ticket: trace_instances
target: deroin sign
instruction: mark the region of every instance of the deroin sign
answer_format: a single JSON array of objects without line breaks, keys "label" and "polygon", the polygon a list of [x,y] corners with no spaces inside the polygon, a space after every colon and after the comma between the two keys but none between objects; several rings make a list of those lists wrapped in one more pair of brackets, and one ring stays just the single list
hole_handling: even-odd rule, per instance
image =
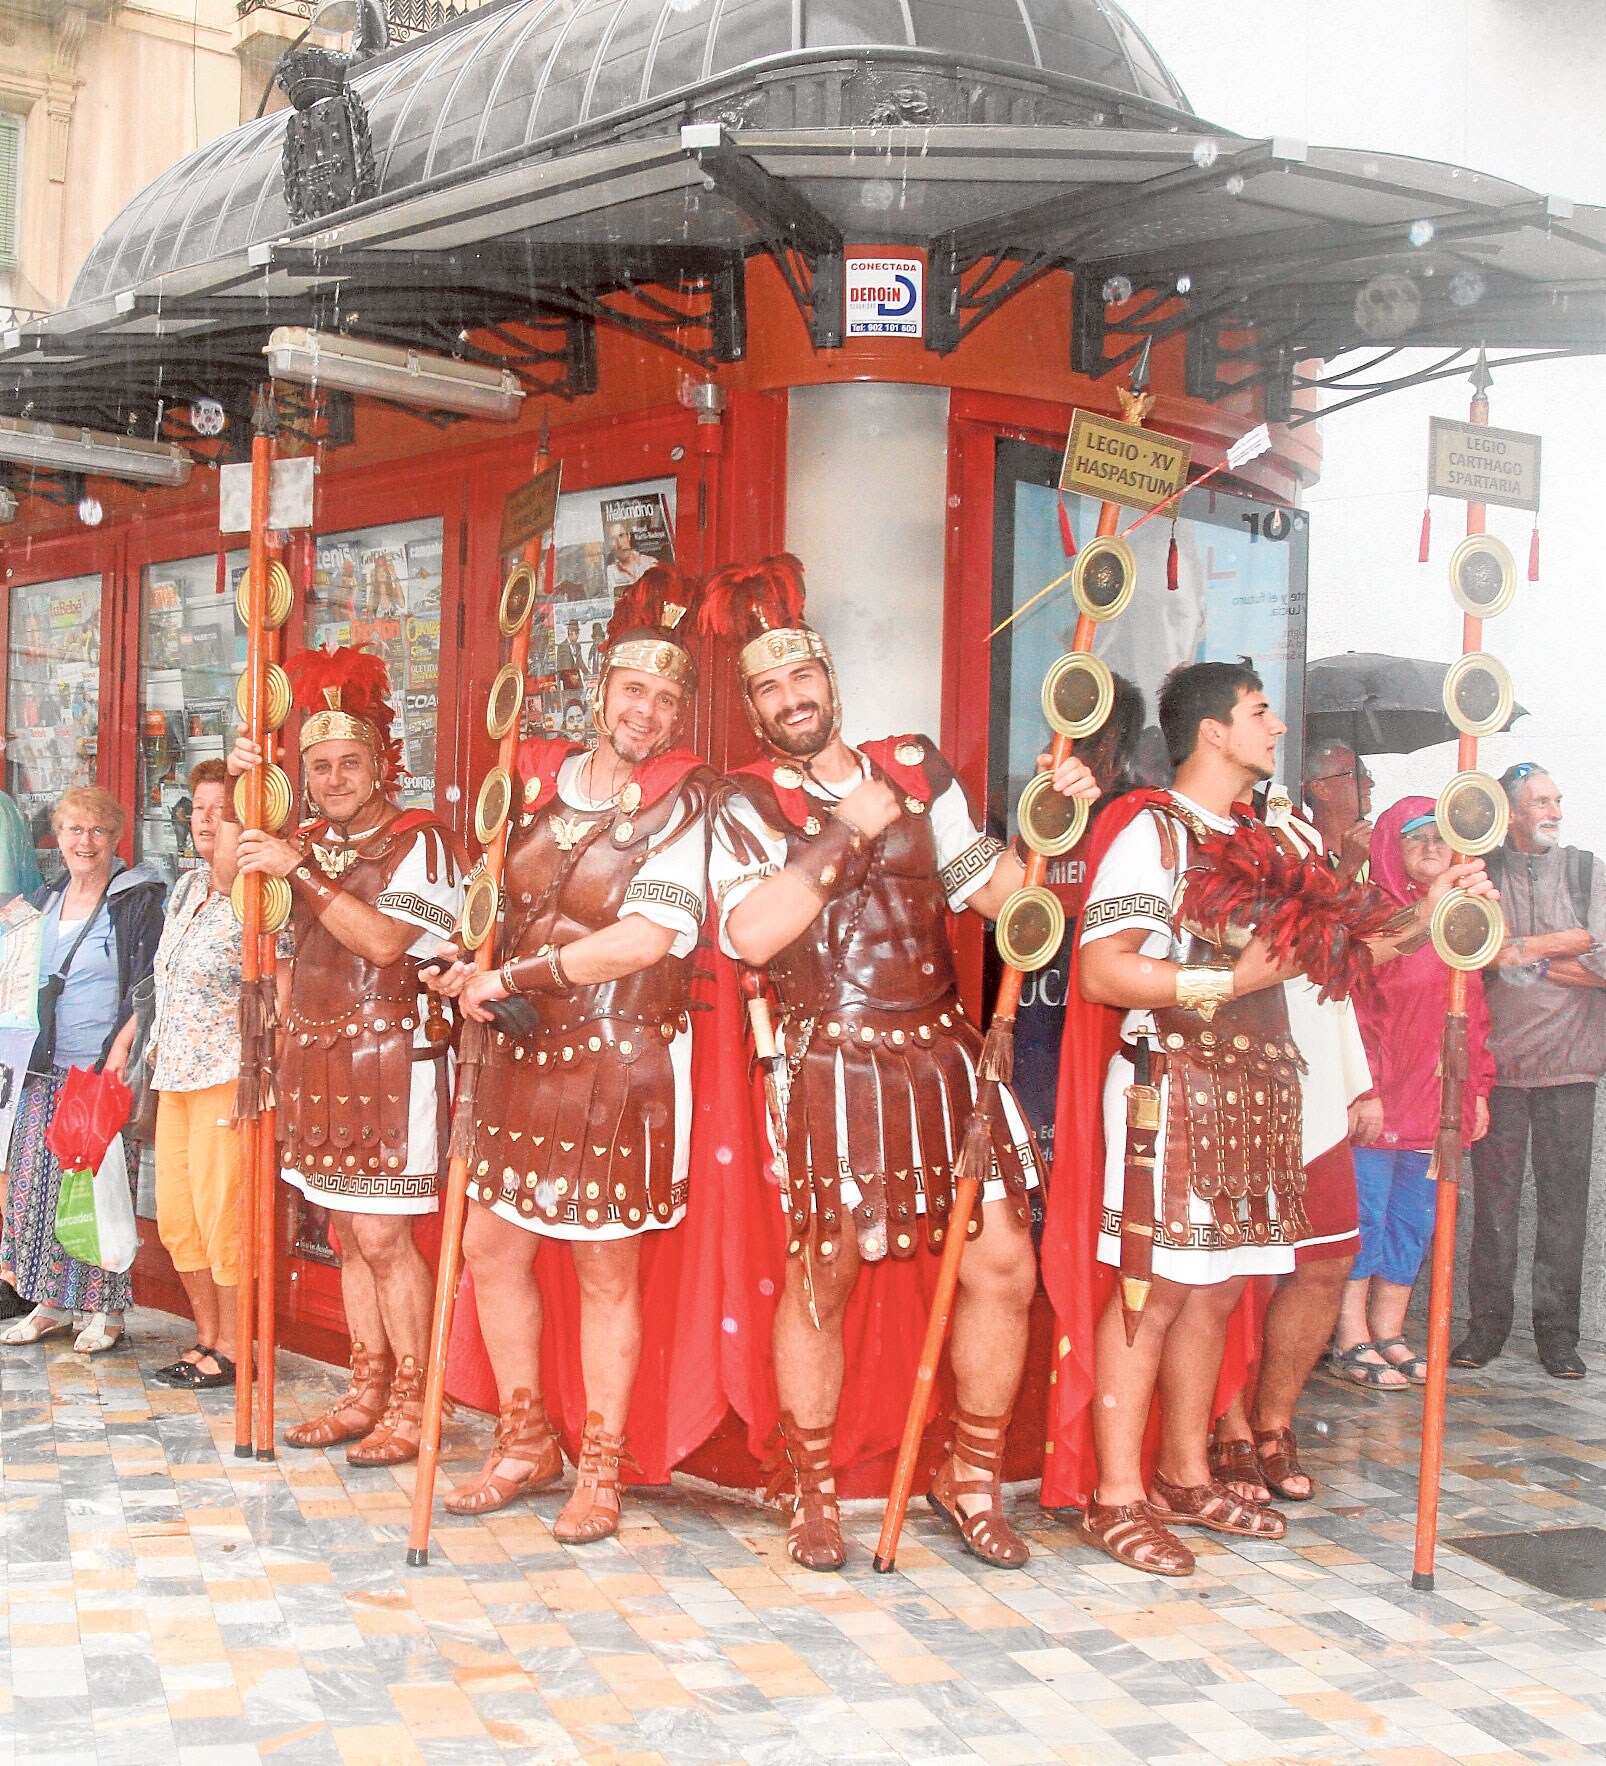
[{"label": "deroin sign", "polygon": [[845,330],[846,336],[921,336],[923,332],[923,294],[924,262],[919,256],[902,254],[894,256],[850,258],[846,261]]}]

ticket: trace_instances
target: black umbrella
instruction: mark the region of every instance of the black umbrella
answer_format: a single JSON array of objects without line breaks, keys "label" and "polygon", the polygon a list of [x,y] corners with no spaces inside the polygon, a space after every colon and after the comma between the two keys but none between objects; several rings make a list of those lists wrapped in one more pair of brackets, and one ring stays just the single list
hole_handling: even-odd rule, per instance
[{"label": "black umbrella", "polygon": [[[1456,739],[1459,733],[1444,710],[1443,695],[1447,663],[1382,654],[1350,652],[1318,659],[1308,665],[1305,694],[1305,751],[1324,741],[1341,741],[1359,754],[1406,753]],[[1522,705],[1515,705],[1505,727],[1526,713]]]}]

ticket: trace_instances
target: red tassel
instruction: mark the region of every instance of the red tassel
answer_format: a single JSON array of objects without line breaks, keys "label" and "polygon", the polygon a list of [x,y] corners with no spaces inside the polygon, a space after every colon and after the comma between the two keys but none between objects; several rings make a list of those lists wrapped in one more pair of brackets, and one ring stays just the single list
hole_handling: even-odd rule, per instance
[{"label": "red tassel", "polygon": [[1531,533],[1528,563],[1527,580],[1531,583],[1539,582],[1540,562],[1540,537],[1536,520]]},{"label": "red tassel", "polygon": [[1173,522],[1167,557],[1167,589],[1171,592],[1177,591],[1179,584],[1179,556],[1175,524]]},{"label": "red tassel", "polygon": [[1062,496],[1057,501],[1057,506],[1062,547],[1066,556],[1074,558],[1077,553],[1077,547],[1068,510]]},{"label": "red tassel", "polygon": [[225,594],[227,585],[227,574],[226,553],[221,540],[216,554],[215,593],[220,596]]},{"label": "red tassel", "polygon": [[1419,545],[1419,563],[1424,564],[1429,563],[1431,531],[1431,505],[1425,506],[1422,520]]}]

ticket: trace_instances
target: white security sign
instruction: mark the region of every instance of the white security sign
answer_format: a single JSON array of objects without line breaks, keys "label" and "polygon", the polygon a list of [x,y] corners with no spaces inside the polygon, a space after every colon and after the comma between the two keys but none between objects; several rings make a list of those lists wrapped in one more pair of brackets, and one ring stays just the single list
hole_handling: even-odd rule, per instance
[{"label": "white security sign", "polygon": [[845,256],[845,336],[891,336],[922,337],[924,325],[924,258],[916,253],[894,253],[872,256]]}]

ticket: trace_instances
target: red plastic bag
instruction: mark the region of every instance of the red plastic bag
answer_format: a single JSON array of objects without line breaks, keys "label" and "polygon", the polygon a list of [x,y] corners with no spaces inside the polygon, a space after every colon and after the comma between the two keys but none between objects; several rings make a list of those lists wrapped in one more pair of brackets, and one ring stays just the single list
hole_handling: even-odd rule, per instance
[{"label": "red plastic bag", "polygon": [[69,1069],[44,1138],[64,1170],[97,1170],[110,1143],[129,1117],[133,1093],[119,1078],[108,1072],[75,1067]]}]

